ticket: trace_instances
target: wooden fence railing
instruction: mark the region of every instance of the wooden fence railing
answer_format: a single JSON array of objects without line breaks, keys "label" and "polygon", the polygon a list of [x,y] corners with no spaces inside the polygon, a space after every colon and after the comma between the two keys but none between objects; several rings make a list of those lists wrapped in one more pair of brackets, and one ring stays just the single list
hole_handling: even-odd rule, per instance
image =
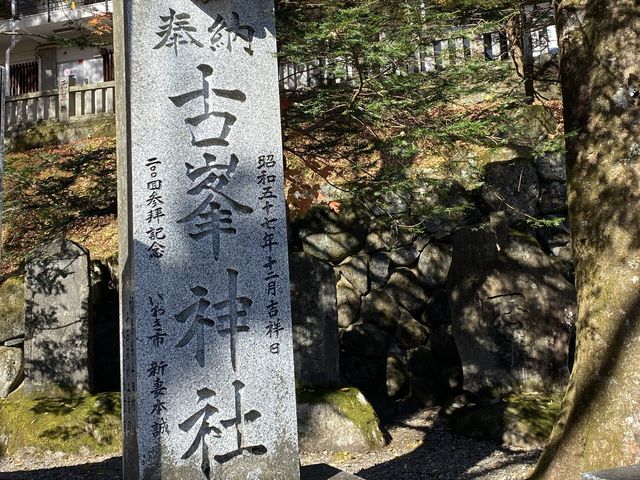
[{"label": "wooden fence railing", "polygon": [[[484,33],[474,38],[454,38],[446,40],[437,41],[423,48],[406,61],[404,68],[409,73],[434,71],[461,62],[470,57],[483,57],[487,60],[505,60],[509,58],[508,43],[506,37],[498,32]],[[344,58],[319,59],[307,64],[293,64],[284,59],[279,61],[279,77],[281,90],[292,91],[308,89],[322,85],[343,83],[352,81],[354,72],[349,60]],[[546,54],[554,54],[557,50],[557,39],[555,25],[551,25],[531,31],[530,53],[535,60]],[[336,77],[326,73],[335,70],[338,66],[343,75]]]},{"label": "wooden fence railing", "polygon": [[[7,97],[6,102],[6,122],[7,128],[15,126],[33,123],[44,120],[57,120],[59,116],[59,93],[57,89]],[[69,87],[69,117],[89,117],[104,114],[115,113],[115,82],[106,82],[104,83]]]},{"label": "wooden fence railing", "polygon": [[[430,46],[418,52],[406,62],[405,68],[410,72],[427,72],[461,62],[470,56],[483,57],[488,60],[508,59],[508,46],[504,37],[497,33],[488,33],[474,39],[460,38],[435,42]],[[283,60],[279,66],[280,86],[283,91],[291,91],[312,88],[322,85],[352,81],[354,73],[348,59],[321,59],[306,65],[295,65]],[[6,103],[6,124],[7,128],[33,123],[43,120],[59,120],[59,93],[57,89],[7,97]],[[69,118],[87,117],[115,112],[115,82],[111,81],[103,83],[69,87]],[[557,46],[555,27],[551,26],[532,33],[532,53],[535,58],[544,54],[553,53]],[[327,73],[330,62],[343,62],[344,77],[340,78],[331,77]]]}]

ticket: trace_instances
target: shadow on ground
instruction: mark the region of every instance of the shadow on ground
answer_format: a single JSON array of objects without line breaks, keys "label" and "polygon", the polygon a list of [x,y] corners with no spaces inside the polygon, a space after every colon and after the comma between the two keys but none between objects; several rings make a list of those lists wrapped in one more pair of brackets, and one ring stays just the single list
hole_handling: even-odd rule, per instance
[{"label": "shadow on ground", "polygon": [[[392,478],[400,478],[409,480],[477,480],[493,478],[507,478],[514,480],[525,477],[525,470],[519,470],[517,474],[507,468],[515,465],[534,466],[540,454],[540,450],[521,451],[515,452],[503,447],[498,443],[485,440],[475,440],[452,433],[445,418],[438,418],[433,425],[421,427],[399,422],[401,426],[423,432],[422,442],[416,449],[406,454],[360,471],[356,475],[364,480],[388,480]],[[121,468],[122,457],[115,457],[105,461],[75,466],[17,472],[0,473],[0,480],[122,480]],[[303,468],[304,479],[312,480],[330,478],[339,471],[325,465],[323,470],[309,466]]]},{"label": "shadow on ground", "polygon": [[398,421],[398,425],[420,431],[424,434],[421,444],[411,452],[396,458],[363,470],[356,474],[364,480],[387,480],[391,478],[404,478],[414,480],[479,480],[485,478],[495,478],[499,471],[517,464],[526,464],[534,466],[540,454],[540,450],[520,451],[516,452],[502,446],[497,442],[472,439],[452,433],[446,419],[438,418],[434,424],[426,427],[417,427]]},{"label": "shadow on ground", "polygon": [[0,480],[121,480],[122,457],[115,457],[99,463],[92,463],[81,465],[29,471],[0,473]]}]

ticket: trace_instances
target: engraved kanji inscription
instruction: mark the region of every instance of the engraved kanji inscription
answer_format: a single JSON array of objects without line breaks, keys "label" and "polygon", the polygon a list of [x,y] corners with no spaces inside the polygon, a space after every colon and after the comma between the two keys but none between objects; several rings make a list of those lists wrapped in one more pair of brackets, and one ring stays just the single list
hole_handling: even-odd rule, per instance
[{"label": "engraved kanji inscription", "polygon": [[166,434],[170,433],[169,426],[167,422],[164,418],[160,418],[160,419],[152,424],[152,436],[154,437],[158,437],[164,434]]},{"label": "engraved kanji inscription", "polygon": [[215,305],[214,308],[218,311],[226,312],[216,318],[225,326],[219,329],[220,333],[229,334],[232,369],[237,372],[237,351],[238,335],[241,333],[246,333],[250,331],[250,327],[242,322],[243,318],[247,317],[249,309],[253,303],[252,300],[246,297],[238,297],[237,288],[238,272],[232,269],[227,269],[228,275],[228,299]]},{"label": "engraved kanji inscription", "polygon": [[196,360],[201,367],[205,367],[205,344],[204,339],[205,331],[205,327],[212,328],[215,324],[214,320],[205,316],[206,311],[211,304],[206,298],[209,291],[205,288],[197,286],[191,289],[194,296],[197,297],[197,301],[190,305],[175,316],[176,321],[184,323],[193,316],[193,320],[188,330],[175,347],[182,348],[190,344],[195,336],[196,342],[196,349],[195,356]]},{"label": "engraved kanji inscription", "polygon": [[145,164],[150,179],[147,183],[146,210],[146,221],[150,224],[146,234],[151,244],[146,248],[150,258],[159,259],[165,255],[166,249],[166,236],[164,232],[163,222],[166,215],[164,211],[163,186],[162,179],[158,178],[162,162],[156,156],[147,160]]},{"label": "engraved kanji inscription", "polygon": [[245,426],[261,418],[261,413],[256,410],[244,411],[242,391],[245,387],[244,383],[236,379],[232,384],[235,390],[234,401],[235,399],[234,417],[217,422],[212,419],[219,413],[219,409],[211,403],[216,394],[214,390],[207,388],[203,388],[197,391],[198,405],[204,404],[202,407],[179,425],[180,430],[187,433],[198,428],[195,437],[190,446],[181,458],[185,460],[190,459],[200,448],[201,454],[201,469],[206,478],[210,480],[212,467],[209,451],[212,439],[222,438],[225,430],[231,430],[235,433],[237,449],[225,454],[216,455],[212,458],[219,466],[241,455],[263,455],[267,453],[267,448],[263,445],[247,445]]},{"label": "engraved kanji inscription", "polygon": [[164,376],[166,372],[168,365],[165,361],[154,361],[148,366],[147,372],[149,377]]},{"label": "engraved kanji inscription", "polygon": [[280,320],[270,320],[269,323],[266,328],[267,332],[266,334],[271,338],[279,338],[281,332],[284,331],[284,327],[282,325]]},{"label": "engraved kanji inscription", "polygon": [[[233,126],[237,122],[237,117],[227,110],[215,110],[211,104],[213,100],[211,93],[219,99],[224,99],[242,103],[246,102],[247,96],[241,91],[212,88],[208,79],[213,73],[213,69],[210,65],[200,64],[197,68],[202,74],[202,88],[169,98],[176,107],[181,108],[193,101],[202,98],[203,112],[193,117],[185,118],[185,122],[188,126],[192,137],[191,144],[198,147],[229,146],[227,139]],[[205,136],[198,138],[198,134],[202,130],[206,131]],[[211,137],[211,129],[217,132]],[[222,122],[221,126],[217,125]]]},{"label": "engraved kanji inscription", "polygon": [[205,328],[213,328],[216,322],[205,314],[211,306],[217,312],[218,330],[220,334],[229,335],[232,367],[237,371],[237,352],[238,334],[249,332],[251,328],[242,321],[248,316],[249,310],[253,303],[249,297],[238,297],[238,272],[232,269],[227,269],[228,276],[227,289],[227,299],[214,304],[207,299],[209,289],[199,286],[190,289],[197,300],[175,316],[176,320],[180,323],[186,323],[188,319],[192,319],[191,325],[175,347],[180,348],[186,347],[195,339],[195,359],[201,367],[205,367]]},{"label": "engraved kanji inscription", "polygon": [[159,17],[163,23],[156,34],[161,37],[161,41],[157,45],[152,48],[156,49],[160,49],[164,47],[169,48],[173,48],[176,56],[178,56],[179,50],[179,46],[188,45],[194,45],[199,48],[203,48],[205,46],[193,36],[198,30],[190,24],[190,20],[191,16],[186,13],[176,13],[174,9],[169,9],[169,15]]},{"label": "engraved kanji inscription", "polygon": [[151,309],[151,316],[153,320],[152,326],[153,334],[146,337],[151,341],[154,347],[158,348],[164,345],[167,334],[164,329],[162,321],[166,312],[164,306],[164,299],[161,294],[157,294],[157,298],[150,296],[148,297]]},{"label": "engraved kanji inscription", "polygon": [[[237,155],[231,155],[229,162],[225,164],[217,161],[217,157],[205,152],[204,157],[205,165],[197,168],[186,162],[187,175],[193,186],[186,192],[192,196],[200,196],[205,193],[205,197],[195,209],[182,219],[178,220],[178,224],[189,223],[194,223],[195,229],[188,234],[197,241],[208,237],[211,243],[211,249],[215,260],[219,259],[222,234],[237,234],[236,230],[233,226],[233,213],[247,215],[253,213],[253,209],[238,202],[222,191],[229,183],[239,163]],[[223,202],[227,207],[223,206]]]},{"label": "engraved kanji inscription", "polygon": [[281,350],[280,334],[286,329],[279,318],[278,286],[278,282],[280,278],[278,261],[274,257],[274,248],[279,245],[277,238],[277,231],[279,223],[279,218],[271,216],[271,211],[278,200],[276,192],[278,176],[274,170],[276,166],[276,160],[274,155],[262,155],[258,157],[256,182],[262,191],[258,199],[264,213],[263,219],[260,225],[262,229],[262,239],[260,246],[265,253],[264,276],[265,294],[271,298],[266,311],[268,318],[266,327],[266,336],[270,339],[269,352],[274,355],[279,355]]},{"label": "engraved kanji inscription", "polygon": [[235,430],[236,435],[237,449],[223,455],[216,455],[214,458],[218,463],[223,464],[241,455],[249,454],[250,455],[263,455],[267,453],[267,448],[263,445],[257,445],[249,446],[247,445],[245,429],[246,424],[252,423],[261,418],[261,413],[255,409],[244,413],[242,391],[246,385],[237,379],[233,384],[235,391],[235,415],[233,418],[221,421],[221,425],[225,428]]},{"label": "engraved kanji inscription", "polygon": [[209,388],[204,388],[197,391],[198,399],[198,403],[206,402],[203,407],[179,425],[180,430],[184,432],[190,432],[199,423],[195,438],[188,450],[180,457],[184,460],[191,458],[195,454],[199,447],[201,448],[201,469],[207,479],[210,479],[211,467],[209,456],[209,447],[206,442],[210,438],[220,438],[222,435],[222,430],[213,425],[211,419],[219,410],[209,402],[217,393]]},{"label": "engraved kanji inscription", "polygon": [[232,12],[230,21],[225,20],[223,16],[218,14],[208,31],[213,34],[211,38],[211,50],[216,51],[222,48],[226,48],[229,52],[233,52],[233,46],[238,39],[245,41],[244,51],[250,55],[254,54],[252,45],[255,34],[255,29],[248,25],[241,25],[239,13]]}]

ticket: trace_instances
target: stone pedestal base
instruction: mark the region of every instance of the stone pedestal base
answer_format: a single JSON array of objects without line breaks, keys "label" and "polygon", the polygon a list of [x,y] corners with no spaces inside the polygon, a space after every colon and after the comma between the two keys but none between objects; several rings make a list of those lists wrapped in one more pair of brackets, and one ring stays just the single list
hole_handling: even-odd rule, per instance
[{"label": "stone pedestal base", "polygon": [[613,469],[600,472],[590,473],[586,473],[582,475],[582,480],[636,480],[640,479],[640,465],[633,466],[616,469]]},{"label": "stone pedestal base", "polygon": [[344,472],[331,466],[324,464],[318,464],[302,467],[301,470],[301,480],[361,480],[360,478],[352,474]]}]

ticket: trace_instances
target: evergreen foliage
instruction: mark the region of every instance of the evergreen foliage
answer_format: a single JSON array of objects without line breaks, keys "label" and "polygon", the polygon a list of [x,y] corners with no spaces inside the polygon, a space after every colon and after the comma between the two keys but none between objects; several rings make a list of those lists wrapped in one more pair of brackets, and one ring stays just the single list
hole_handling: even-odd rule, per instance
[{"label": "evergreen foliage", "polygon": [[54,238],[63,236],[76,241],[90,248],[93,258],[108,258],[117,251],[116,202],[116,169],[115,138],[96,138],[70,144],[35,149],[24,152],[11,152],[6,156],[4,212],[3,226],[4,234],[3,262],[0,266],[0,278],[15,271],[33,249]]},{"label": "evergreen foliage", "polygon": [[508,143],[513,126],[503,114],[525,101],[509,62],[486,61],[483,56],[457,50],[442,51],[441,58],[446,67],[426,72],[419,71],[417,57],[436,41],[478,37],[478,33],[494,31],[515,12],[511,2],[499,0],[484,3],[480,10],[478,2],[466,0],[443,1],[426,4],[422,1],[341,0],[328,2],[281,2],[279,8],[280,55],[292,63],[306,65],[317,62],[316,72],[329,80],[313,89],[287,93],[284,121],[288,174],[292,187],[289,193],[289,202],[302,210],[322,195],[318,193],[321,184],[328,181],[348,195],[366,194],[369,198],[372,191],[391,190],[408,181],[423,156],[435,154],[447,156],[452,147],[471,145],[497,146]]}]

